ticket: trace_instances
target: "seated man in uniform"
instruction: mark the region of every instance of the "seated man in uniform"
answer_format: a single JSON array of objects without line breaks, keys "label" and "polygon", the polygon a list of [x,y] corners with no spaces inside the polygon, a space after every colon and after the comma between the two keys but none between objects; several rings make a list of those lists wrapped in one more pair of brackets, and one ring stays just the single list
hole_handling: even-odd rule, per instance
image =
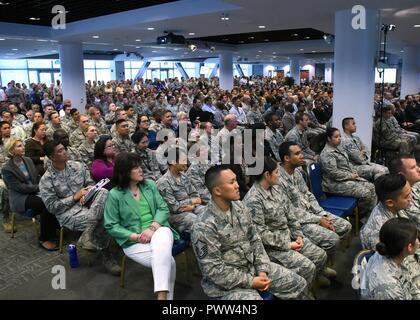
[{"label": "seated man in uniform", "polygon": [[279,299],[290,299],[303,298],[307,289],[307,285],[305,279],[293,272],[281,266],[270,261],[247,208],[239,200],[240,196],[239,187],[234,173],[224,165],[218,165],[211,168],[206,172],[205,181],[207,187],[211,193],[212,199],[202,214],[198,216],[193,228],[192,238],[193,248],[203,275],[202,284],[205,293],[212,298],[231,300],[254,300],[261,299],[259,292],[269,291]]}]

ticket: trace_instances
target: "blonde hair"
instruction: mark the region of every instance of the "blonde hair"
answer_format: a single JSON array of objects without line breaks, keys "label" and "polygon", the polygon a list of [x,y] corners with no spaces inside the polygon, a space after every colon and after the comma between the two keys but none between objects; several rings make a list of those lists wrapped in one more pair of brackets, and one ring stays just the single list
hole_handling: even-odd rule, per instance
[{"label": "blonde hair", "polygon": [[9,158],[13,158],[14,154],[13,155],[13,151],[17,143],[23,143],[23,141],[21,139],[11,138],[6,142],[5,147],[5,149],[6,153]]}]

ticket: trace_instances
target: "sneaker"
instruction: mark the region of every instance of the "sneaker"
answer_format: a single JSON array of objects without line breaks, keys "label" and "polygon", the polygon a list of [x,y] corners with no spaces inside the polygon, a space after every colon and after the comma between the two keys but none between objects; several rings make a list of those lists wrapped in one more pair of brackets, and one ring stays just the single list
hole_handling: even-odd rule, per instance
[{"label": "sneaker", "polygon": [[[10,222],[3,222],[3,227],[5,232],[8,233],[12,233],[12,223]],[[13,232],[17,232],[17,228],[15,224]]]},{"label": "sneaker", "polygon": [[320,275],[317,280],[317,286],[322,288],[329,287],[330,287],[331,283],[329,279],[322,275]]},{"label": "sneaker", "polygon": [[337,272],[333,269],[328,267],[325,267],[322,272],[322,275],[328,278],[335,278],[337,276]]},{"label": "sneaker", "polygon": [[103,264],[107,271],[112,275],[116,276],[120,276],[121,272],[121,268],[120,266],[112,255],[108,250],[109,249],[104,249],[106,250],[102,250]]},{"label": "sneaker", "polygon": [[80,237],[77,244],[79,246],[85,250],[92,251],[96,251],[97,249],[96,245],[93,242],[93,232],[94,228],[90,227],[87,227]]}]

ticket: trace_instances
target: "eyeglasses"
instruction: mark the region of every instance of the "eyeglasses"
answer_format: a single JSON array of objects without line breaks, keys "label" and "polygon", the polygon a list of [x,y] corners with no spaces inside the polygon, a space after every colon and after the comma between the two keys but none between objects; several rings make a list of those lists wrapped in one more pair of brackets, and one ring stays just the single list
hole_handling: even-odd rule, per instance
[{"label": "eyeglasses", "polygon": [[113,143],[112,145],[106,146],[106,149],[110,149],[115,147]]}]

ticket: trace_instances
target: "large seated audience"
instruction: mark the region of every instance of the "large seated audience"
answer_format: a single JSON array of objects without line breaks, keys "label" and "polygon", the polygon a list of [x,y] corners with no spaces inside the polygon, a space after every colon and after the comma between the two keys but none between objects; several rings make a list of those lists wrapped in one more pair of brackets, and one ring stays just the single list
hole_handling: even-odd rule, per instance
[{"label": "large seated audience", "polygon": [[[53,85],[9,83],[0,102],[0,207],[4,232],[12,232],[11,213],[40,217],[39,246],[48,251],[58,250],[56,231],[61,226],[80,233],[78,244],[83,249],[102,252],[104,266],[110,274],[121,275],[120,265],[110,253],[111,241],[115,241],[127,257],[152,269],[155,293],[158,299],[175,299],[176,262],[172,256],[172,246],[187,232],[202,275],[202,288],[210,299],[262,299],[261,293],[268,291],[280,299],[315,299],[317,287],[327,287],[337,274],[332,263],[340,243],[351,234],[352,223],[323,209],[312,192],[308,168],[313,163],[321,164],[322,188],[326,194],[356,198],[362,225],[360,236],[363,248],[373,252],[363,275],[362,297],[368,299],[420,299],[420,276],[418,231],[420,227],[420,169],[418,165],[420,122],[420,93],[399,97],[399,85],[386,85],[383,102],[378,87],[372,100],[374,109],[372,146],[366,146],[357,135],[357,124],[350,111],[342,121],[342,130],[332,127],[333,101],[333,84],[316,81],[287,86],[280,78],[253,76],[234,79],[234,88],[229,91],[219,89],[219,78],[109,81],[88,81],[86,85],[87,103],[83,110],[74,108],[71,101],[63,98],[60,81]],[[109,183],[93,192],[89,192],[96,182],[109,178]]]}]

